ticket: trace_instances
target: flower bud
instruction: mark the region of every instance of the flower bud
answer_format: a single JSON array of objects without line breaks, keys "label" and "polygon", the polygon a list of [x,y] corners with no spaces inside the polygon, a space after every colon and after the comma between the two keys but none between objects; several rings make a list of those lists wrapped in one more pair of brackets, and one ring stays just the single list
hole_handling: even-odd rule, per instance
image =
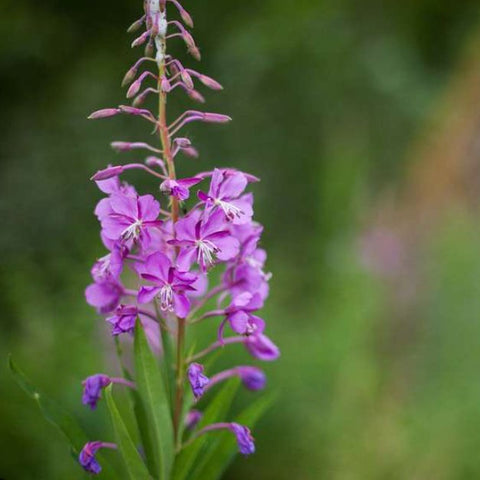
[{"label": "flower bud", "polygon": [[197,46],[195,45],[192,46],[188,48],[188,52],[198,61],[202,60],[201,59],[201,55],[199,50]]},{"label": "flower bud", "polygon": [[203,395],[205,387],[210,382],[209,378],[204,375],[204,368],[201,364],[193,363],[189,365],[187,371],[188,377],[191,387],[195,399],[199,399]]},{"label": "flower bud", "polygon": [[199,156],[199,154],[197,150],[193,147],[189,147],[185,148],[182,148],[182,152],[187,156],[193,158],[198,158]]},{"label": "flower bud", "polygon": [[261,369],[254,367],[238,367],[238,374],[244,386],[248,389],[254,391],[262,390],[265,386],[266,382],[266,377],[264,373]]},{"label": "flower bud", "polygon": [[99,110],[94,112],[88,116],[88,119],[95,119],[108,118],[116,115],[120,113],[120,109],[116,108],[107,108],[109,109],[105,109]]},{"label": "flower bud", "polygon": [[127,98],[131,98],[135,96],[141,88],[142,81],[141,77],[131,84],[131,85],[127,92],[126,96]]},{"label": "flower bud", "polygon": [[127,30],[128,33],[131,33],[136,31],[141,28],[145,21],[145,16],[142,16],[142,17],[130,25],[130,26]]},{"label": "flower bud", "polygon": [[178,137],[176,138],[175,138],[174,142],[179,147],[183,149],[183,148],[187,148],[191,146],[191,142],[188,138],[182,137]]},{"label": "flower bud", "polygon": [[199,79],[204,85],[213,90],[223,90],[223,86],[215,80],[212,78],[202,74],[198,77]]},{"label": "flower bud", "polygon": [[120,175],[124,170],[124,166],[114,166],[101,170],[99,170],[95,175],[91,177],[91,180],[96,181],[106,180],[113,177]]},{"label": "flower bud", "polygon": [[187,89],[187,95],[193,100],[199,103],[205,103],[205,99],[202,94],[201,95],[198,91],[191,89]]},{"label": "flower bud", "polygon": [[236,435],[237,443],[240,453],[244,455],[249,455],[255,452],[255,447],[254,440],[248,427],[246,427],[236,423],[230,423],[230,430]]},{"label": "flower bud", "polygon": [[180,74],[182,80],[185,84],[188,89],[193,89],[194,87],[193,81],[189,73],[184,69],[183,68]]},{"label": "flower bud", "polygon": [[269,338],[262,334],[253,335],[246,337],[245,345],[250,354],[254,357],[264,361],[274,361],[280,356],[280,352],[278,348]]},{"label": "flower bud", "polygon": [[187,414],[185,420],[185,428],[192,430],[198,423],[201,419],[203,415],[202,412],[198,411],[199,410],[191,409]]},{"label": "flower bud", "polygon": [[131,47],[133,48],[141,45],[145,43],[148,38],[150,37],[151,33],[151,31],[149,30],[148,30],[142,34],[142,35],[138,37],[132,42]]},{"label": "flower bud", "polygon": [[154,51],[154,45],[152,41],[149,41],[145,47],[144,53],[146,57],[153,57]]},{"label": "flower bud", "polygon": [[167,76],[162,76],[161,79],[161,84],[160,84],[162,91],[167,93],[171,91],[171,85],[169,81],[166,77]]},{"label": "flower bud", "polygon": [[202,116],[203,120],[204,121],[208,123],[227,123],[232,120],[229,116],[221,114],[213,113],[209,113],[205,112]]},{"label": "flower bud", "polygon": [[125,75],[122,81],[121,86],[124,87],[132,82],[134,79],[138,70],[136,66],[134,66],[130,68]]}]

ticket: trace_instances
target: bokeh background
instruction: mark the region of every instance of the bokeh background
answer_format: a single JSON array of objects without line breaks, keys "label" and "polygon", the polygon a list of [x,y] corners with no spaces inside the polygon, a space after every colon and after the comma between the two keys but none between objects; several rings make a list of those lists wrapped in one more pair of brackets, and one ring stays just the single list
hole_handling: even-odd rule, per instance
[{"label": "bokeh background", "polygon": [[[201,68],[224,83],[224,93],[208,95],[209,109],[230,114],[235,119],[228,128],[197,125],[187,131],[201,151],[200,160],[182,160],[179,170],[186,174],[215,165],[231,165],[262,177],[255,187],[257,219],[266,225],[263,245],[269,250],[268,269],[274,272],[270,299],[264,313],[270,335],[282,347],[282,360],[267,367],[271,390],[278,390],[278,400],[255,430],[259,453],[248,460],[238,459],[225,477],[285,480],[480,479],[480,131],[480,7],[475,0],[249,0],[184,0],[196,22],[195,34],[204,56]],[[111,140],[148,139],[143,125],[127,117],[94,124],[85,120],[90,111],[124,102],[119,81],[137,53],[131,51],[125,29],[141,10],[141,0],[0,0],[0,394],[0,479],[84,479],[58,432],[46,422],[8,375],[5,361],[9,351],[37,385],[73,411],[93,436],[107,436],[109,429],[103,405],[95,415],[80,405],[81,379],[107,366],[112,356],[105,327],[82,299],[92,261],[103,253],[92,209],[101,195],[87,178],[104,165],[124,160],[107,147]]]}]

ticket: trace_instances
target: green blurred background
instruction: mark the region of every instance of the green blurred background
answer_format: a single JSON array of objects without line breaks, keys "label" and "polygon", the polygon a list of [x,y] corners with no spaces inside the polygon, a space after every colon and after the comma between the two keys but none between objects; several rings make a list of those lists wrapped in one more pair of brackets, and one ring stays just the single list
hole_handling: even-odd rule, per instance
[{"label": "green blurred background", "polygon": [[[269,252],[268,269],[272,271],[271,296],[264,313],[270,335],[282,349],[281,361],[267,367],[270,388],[279,392],[278,400],[255,430],[259,452],[249,459],[238,459],[225,478],[290,479],[480,479],[480,228],[478,206],[480,190],[480,8],[477,1],[399,0],[184,0],[196,22],[195,35],[205,57],[200,68],[226,86],[223,94],[208,94],[208,110],[226,112],[235,119],[228,128],[195,125],[187,130],[202,154],[198,162],[182,158],[179,169],[184,175],[216,165],[234,166],[261,176],[262,182],[255,186],[256,218],[266,226],[263,244]],[[119,83],[138,52],[132,52],[124,29],[140,14],[141,0],[0,0],[0,309],[0,479],[84,479],[58,432],[46,423],[6,372],[6,358],[9,351],[37,385],[75,412],[94,439],[110,435],[103,404],[95,414],[80,405],[81,378],[109,368],[113,360],[106,329],[82,298],[92,261],[103,253],[92,209],[101,195],[88,179],[100,167],[123,160],[107,147],[111,140],[148,140],[144,125],[126,117],[92,124],[85,119],[92,110],[125,102]],[[143,175],[129,177],[147,190]]]}]

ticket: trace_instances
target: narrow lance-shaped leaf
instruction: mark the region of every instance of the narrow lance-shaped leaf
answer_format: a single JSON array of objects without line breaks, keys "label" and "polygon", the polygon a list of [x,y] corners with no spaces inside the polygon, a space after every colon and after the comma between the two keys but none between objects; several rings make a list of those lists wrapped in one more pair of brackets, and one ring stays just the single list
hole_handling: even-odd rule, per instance
[{"label": "narrow lance-shaped leaf", "polygon": [[[37,404],[42,414],[47,421],[55,426],[68,439],[74,459],[77,460],[81,450],[88,440],[87,435],[74,417],[36,388],[16,365],[10,355],[8,358],[8,366],[16,382]],[[106,480],[118,478],[111,466],[105,458],[103,454],[98,453],[98,457],[102,467],[101,478]]]},{"label": "narrow lance-shaped leaf", "polygon": [[132,439],[113,399],[112,390],[112,384],[106,388],[105,393],[106,402],[109,409],[112,421],[119,450],[125,465],[128,474],[131,480],[150,480],[151,477]]},{"label": "narrow lance-shaped leaf", "polygon": [[158,475],[161,480],[169,480],[174,457],[174,439],[172,421],[169,400],[161,374],[157,359],[151,351],[141,324],[137,321],[135,332],[134,350],[135,356],[135,364],[136,382],[139,393],[143,402],[150,425],[153,430],[153,434],[155,449],[157,453],[157,463],[159,467]]}]

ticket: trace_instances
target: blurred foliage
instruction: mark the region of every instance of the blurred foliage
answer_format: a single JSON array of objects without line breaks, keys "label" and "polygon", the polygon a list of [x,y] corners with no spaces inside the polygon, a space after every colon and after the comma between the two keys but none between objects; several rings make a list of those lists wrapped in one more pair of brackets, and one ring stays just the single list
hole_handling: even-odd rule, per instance
[{"label": "blurred foliage", "polygon": [[[223,83],[226,91],[208,97],[208,109],[229,113],[235,120],[227,129],[193,125],[188,132],[202,153],[199,161],[183,160],[179,168],[184,175],[216,165],[231,165],[262,177],[255,189],[258,220],[266,225],[264,245],[269,251],[269,267],[274,273],[271,298],[265,311],[269,333],[282,348],[282,360],[267,367],[271,388],[280,392],[279,400],[257,428],[258,454],[248,460],[238,459],[226,478],[292,479],[468,479],[480,477],[480,385],[478,381],[480,341],[480,267],[478,214],[453,203],[425,239],[419,254],[420,286],[415,282],[414,300],[403,308],[393,284],[376,277],[359,261],[358,240],[375,205],[382,202],[381,192],[404,181],[410,144],[435,107],[469,37],[478,27],[478,4],[472,0],[355,1],[351,0],[254,0],[250,1],[184,0],[196,22],[195,35],[205,57],[200,68]],[[92,210],[100,194],[88,179],[97,169],[120,159],[108,147],[109,140],[148,139],[142,124],[124,118],[93,124],[85,120],[90,111],[123,102],[119,82],[134,57],[123,28],[139,15],[141,1],[1,0],[0,5],[0,127],[2,132],[0,190],[0,299],[1,353],[12,352],[23,370],[44,390],[75,412],[94,439],[111,437],[104,404],[95,414],[80,406],[81,378],[100,370],[111,372],[115,364],[106,329],[82,299],[91,263],[102,251]],[[83,478],[63,442],[10,379],[5,366],[0,369],[0,478],[11,479]],[[132,176],[143,190],[153,187],[142,175]]]}]

